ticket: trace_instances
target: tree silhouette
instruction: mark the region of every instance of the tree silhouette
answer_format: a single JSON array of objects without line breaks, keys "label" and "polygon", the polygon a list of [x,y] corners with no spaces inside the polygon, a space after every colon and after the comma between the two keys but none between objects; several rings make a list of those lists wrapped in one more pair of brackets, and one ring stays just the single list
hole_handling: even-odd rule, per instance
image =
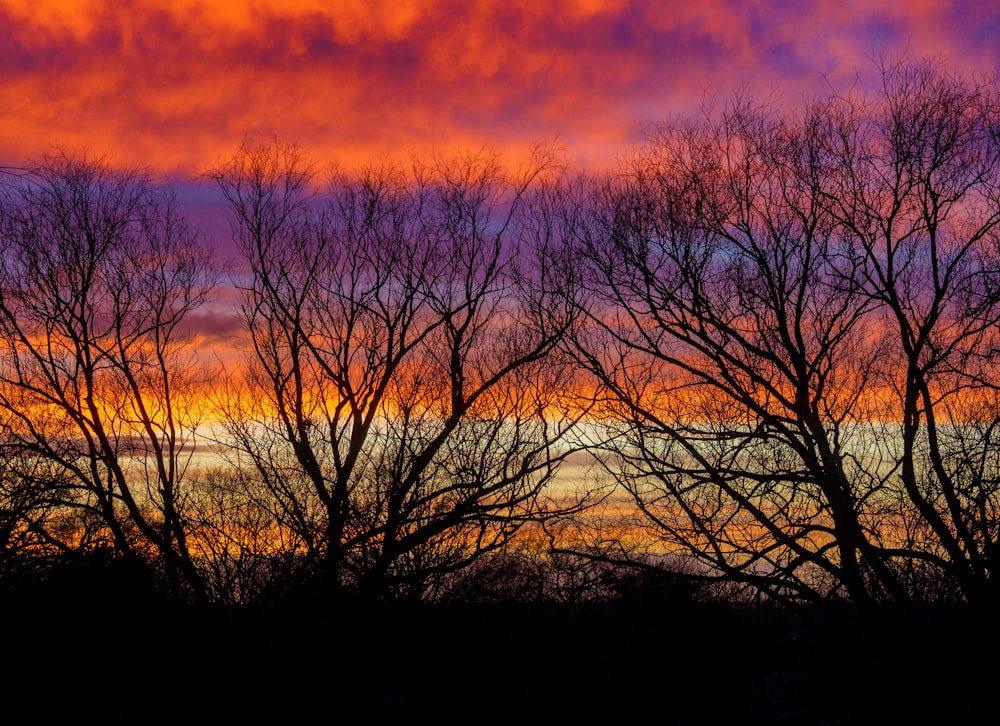
[{"label": "tree silhouette", "polygon": [[701,562],[706,575],[744,584],[773,598],[804,602],[843,596],[858,604],[926,598],[995,599],[991,574],[998,530],[994,432],[997,421],[996,328],[1000,313],[997,280],[1000,174],[996,83],[964,81],[933,61],[881,65],[882,90],[873,96],[835,94],[789,111],[738,96],[720,112],[662,126],[593,197],[593,213],[578,233],[598,297],[587,309],[589,325],[573,338],[578,357],[596,378],[612,430],[606,460],[662,539],[663,549]]},{"label": "tree silhouette", "polygon": [[551,156],[542,152],[521,172],[509,172],[488,152],[417,164],[408,172],[393,166],[371,166],[355,176],[335,174],[324,190],[298,148],[277,143],[264,146],[244,145],[232,160],[210,173],[231,206],[234,236],[247,263],[246,277],[237,280],[252,346],[247,377],[225,402],[229,434],[241,463],[269,493],[275,524],[292,530],[307,560],[314,562],[331,588],[350,587],[373,597],[423,597],[436,577],[465,567],[484,554],[503,548],[526,523],[580,506],[575,494],[560,503],[544,493],[570,449],[567,436],[582,414],[563,397],[575,372],[556,347],[574,320],[573,308],[559,304],[573,271],[557,263],[544,228],[531,223],[532,190],[554,168]]},{"label": "tree silhouette", "polygon": [[186,317],[205,300],[210,288],[211,262],[186,223],[171,192],[140,171],[115,171],[105,160],[59,155],[0,179],[0,246],[0,406],[4,447],[24,461],[40,461],[46,476],[25,473],[19,480],[33,496],[54,496],[76,526],[44,529],[50,545],[65,549],[109,548],[136,561],[158,560],[173,594],[203,598],[202,582],[188,547],[184,518],[185,474],[197,421],[197,385],[185,325]]}]

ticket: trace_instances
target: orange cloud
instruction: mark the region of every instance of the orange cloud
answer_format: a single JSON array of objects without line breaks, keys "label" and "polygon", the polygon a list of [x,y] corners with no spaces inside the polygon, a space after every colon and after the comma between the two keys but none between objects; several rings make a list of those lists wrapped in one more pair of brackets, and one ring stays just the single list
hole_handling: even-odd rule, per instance
[{"label": "orange cloud", "polygon": [[53,145],[111,153],[123,163],[148,165],[175,175],[188,175],[232,152],[245,136],[274,134],[300,142],[316,154],[349,165],[378,156],[488,144],[515,153],[559,135],[573,160],[607,165],[652,122],[669,114],[695,111],[705,91],[725,95],[741,85],[821,91],[823,78],[850,79],[873,50],[906,48],[917,54],[941,52],[956,64],[988,71],[996,67],[999,12],[986,0],[958,4],[847,0],[819,3],[712,0],[695,4],[666,4],[649,0],[578,0],[568,3],[511,0],[470,3],[463,0],[230,1],[158,0],[120,5],[94,1],[0,0],[0,162],[15,163],[41,155]]}]

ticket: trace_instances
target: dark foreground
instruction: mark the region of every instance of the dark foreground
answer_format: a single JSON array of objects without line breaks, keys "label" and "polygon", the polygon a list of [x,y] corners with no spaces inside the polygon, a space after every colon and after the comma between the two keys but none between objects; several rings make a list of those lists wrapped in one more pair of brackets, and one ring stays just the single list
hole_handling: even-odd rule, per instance
[{"label": "dark foreground", "polygon": [[269,608],[194,610],[171,607],[151,597],[97,581],[3,596],[4,661],[0,692],[7,715],[26,711],[43,722],[84,717],[110,723],[262,723],[356,723],[415,716],[440,722],[511,723],[578,720],[584,723],[735,724],[979,723],[997,713],[997,618],[963,608],[888,610],[864,616],[846,609],[792,613],[641,594],[606,603],[577,606],[503,603],[410,607],[299,599]]}]

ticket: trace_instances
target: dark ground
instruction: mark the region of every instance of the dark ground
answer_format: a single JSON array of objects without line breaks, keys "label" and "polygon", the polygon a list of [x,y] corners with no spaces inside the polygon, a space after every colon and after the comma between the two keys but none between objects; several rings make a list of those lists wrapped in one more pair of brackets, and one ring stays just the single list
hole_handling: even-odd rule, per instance
[{"label": "dark ground", "polygon": [[0,692],[8,716],[23,709],[44,722],[85,717],[106,722],[351,723],[415,716],[443,722],[532,723],[545,718],[620,723],[622,719],[661,724],[977,724],[991,721],[997,714],[997,618],[964,608],[880,611],[864,618],[845,608],[789,613],[772,610],[741,610],[721,604],[637,595],[614,602],[581,606],[486,604],[426,607],[331,605],[308,599],[269,608],[198,611],[170,607],[152,596],[96,579],[55,584],[3,598],[4,661]]}]

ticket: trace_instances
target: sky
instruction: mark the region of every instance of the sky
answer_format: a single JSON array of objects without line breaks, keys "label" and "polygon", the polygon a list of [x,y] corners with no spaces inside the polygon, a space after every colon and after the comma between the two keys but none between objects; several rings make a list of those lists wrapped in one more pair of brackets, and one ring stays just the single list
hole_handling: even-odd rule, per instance
[{"label": "sky", "polygon": [[726,97],[740,89],[790,100],[849,85],[858,75],[871,72],[874,52],[939,57],[957,72],[995,72],[1000,62],[1000,5],[992,0],[834,0],[826,3],[803,0],[563,0],[294,0],[225,0],[141,0],[105,1],[0,0],[0,164],[17,165],[58,149],[108,155],[122,165],[142,165],[180,183],[232,155],[242,140],[276,137],[301,144],[316,157],[348,167],[374,159],[489,146],[514,158],[535,144],[556,143],[572,166],[606,169],[659,120],[695,113],[705,98]]},{"label": "sky", "polygon": [[[961,73],[994,73],[1000,63],[1000,5],[993,0],[561,0],[119,0],[0,0],[0,166],[21,166],[54,151],[109,157],[113,164],[144,167],[173,185],[209,244],[225,248],[230,234],[220,193],[198,175],[234,155],[242,141],[274,139],[301,145],[314,160],[349,168],[372,161],[492,148],[514,164],[538,144],[558,146],[568,167],[606,171],[661,120],[693,115],[708,98],[725,99],[739,89],[793,103],[807,96],[864,83],[874,75],[873,54],[934,56]],[[219,310],[203,313],[200,326],[223,336],[237,329],[233,310],[223,294]]]}]

